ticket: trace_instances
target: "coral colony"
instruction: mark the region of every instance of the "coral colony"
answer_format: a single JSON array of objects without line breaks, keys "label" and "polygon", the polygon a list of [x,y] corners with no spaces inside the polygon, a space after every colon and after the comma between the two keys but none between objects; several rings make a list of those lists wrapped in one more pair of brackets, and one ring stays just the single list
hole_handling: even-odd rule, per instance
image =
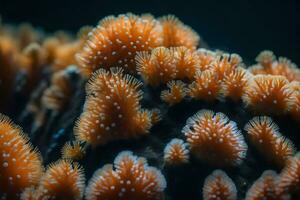
[{"label": "coral colony", "polygon": [[96,27],[85,26],[79,30],[77,36],[61,31],[49,35],[26,24],[15,26],[0,23],[0,200],[45,200],[49,199],[66,200],[164,200],[200,199],[209,200],[277,200],[300,199],[300,153],[296,153],[299,147],[300,93],[300,70],[289,59],[275,56],[270,50],[262,51],[257,57],[254,66],[245,61],[237,54],[212,49],[205,45],[196,32],[172,15],[156,18],[150,15],[123,14],[102,19]]}]

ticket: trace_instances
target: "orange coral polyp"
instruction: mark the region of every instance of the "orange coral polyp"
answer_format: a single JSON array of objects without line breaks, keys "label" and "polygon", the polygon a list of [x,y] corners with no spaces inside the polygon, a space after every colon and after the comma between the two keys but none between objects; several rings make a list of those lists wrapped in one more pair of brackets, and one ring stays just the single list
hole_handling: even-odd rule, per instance
[{"label": "orange coral polyp", "polygon": [[292,94],[293,92],[290,87],[288,81],[285,77],[281,76],[265,75],[254,75],[249,82],[249,86],[245,88],[245,93],[242,98],[247,107],[249,107],[254,111],[262,113],[278,115],[286,113],[290,109],[292,100]]},{"label": "orange coral polyp", "polygon": [[276,57],[273,52],[268,50],[265,50],[260,53],[259,54],[256,58],[256,61],[265,69],[270,69],[272,65],[272,64],[276,59]]},{"label": "orange coral polyp", "polygon": [[255,181],[248,191],[247,191],[245,200],[260,200],[264,199],[269,200],[275,200],[280,199],[277,194],[276,190],[276,186],[277,176],[276,172],[269,170],[268,170],[264,172],[259,179]]},{"label": "orange coral polyp", "polygon": [[231,166],[240,164],[245,157],[246,156],[247,146],[241,133],[234,122],[229,120],[223,113],[215,113],[209,110],[201,110],[193,116],[188,119],[186,125],[182,131],[185,135],[188,143],[190,147],[193,154],[200,159],[212,165],[221,166]]},{"label": "orange coral polyp", "polygon": [[177,71],[175,63],[174,56],[173,52],[169,49],[164,47],[159,47],[154,49],[153,49],[151,53],[143,52],[141,52],[137,53],[136,60],[137,66],[137,70],[142,77],[144,81],[148,84],[152,86],[159,86],[160,84],[164,84],[171,80],[172,80],[176,77]]},{"label": "orange coral polyp", "polygon": [[181,102],[186,95],[186,86],[183,81],[178,80],[176,81],[171,81],[167,83],[168,90],[165,90],[161,92],[161,99],[166,102],[171,106],[180,102]]},{"label": "orange coral polyp", "polygon": [[300,82],[292,82],[291,84],[291,88],[292,88],[294,92],[293,91],[292,100],[291,107],[289,111],[289,112],[294,119],[299,121],[300,119]]},{"label": "orange coral polyp", "polygon": [[266,50],[262,52],[257,56],[256,61],[259,63],[249,68],[249,71],[253,73],[254,74],[263,74],[278,75],[285,76],[290,82],[295,81],[300,81],[300,71],[297,67],[297,65],[292,62],[287,58],[283,57],[279,57],[277,61],[275,55],[270,51]]},{"label": "orange coral polyp", "polygon": [[110,16],[105,18],[99,22],[99,25],[90,32],[87,40],[81,51],[76,56],[81,70],[88,75],[100,68],[105,68],[116,67],[122,65],[127,72],[136,72],[136,66],[134,59],[137,52],[142,51],[150,51],[154,48],[162,45],[162,29],[160,23],[150,16],[142,17],[131,14],[127,14],[125,15],[119,15],[118,17]]},{"label": "orange coral polyp", "polygon": [[168,47],[175,47],[184,46],[190,49],[195,50],[198,45],[199,45],[200,39],[199,35],[193,30],[188,26],[183,24],[179,19],[172,15],[168,15],[159,19],[160,23],[162,24],[163,36],[163,46]]},{"label": "orange coral polyp", "polygon": [[279,167],[283,167],[288,159],[295,154],[295,149],[293,143],[288,139],[284,137],[280,134],[278,126],[273,122],[271,118],[263,116],[261,117],[256,117],[249,121],[244,128],[248,134],[249,140],[267,160]]},{"label": "orange coral polyp", "polygon": [[279,57],[277,61],[272,64],[271,72],[269,72],[269,74],[276,75],[280,75],[284,76],[290,81],[300,81],[300,71],[297,66],[297,65],[293,63],[288,59],[283,57]]},{"label": "orange coral polyp", "polygon": [[166,146],[164,150],[164,160],[166,164],[171,165],[178,165],[183,164],[189,162],[189,151],[188,146],[183,140],[175,138],[176,139],[172,139]]},{"label": "orange coral polyp", "polygon": [[234,101],[240,101],[248,84],[249,78],[250,80],[247,70],[246,70],[242,68],[237,68],[232,72],[224,77],[224,79],[221,85],[222,85],[222,96],[227,97],[233,100]]},{"label": "orange coral polyp", "polygon": [[23,190],[28,187],[35,186],[38,182],[43,171],[41,158],[38,152],[32,148],[28,138],[23,132],[21,128],[12,123],[10,119],[4,115],[0,114],[0,178],[0,194],[4,197],[8,199],[17,199],[22,191]]},{"label": "orange coral polyp", "polygon": [[77,163],[73,163],[67,160],[60,160],[53,164],[50,164],[48,169],[42,177],[36,192],[38,200],[51,199],[59,199],[78,200],[82,199],[84,191],[85,184],[85,180],[83,170]]},{"label": "orange coral polyp", "polygon": [[172,53],[174,56],[176,71],[176,79],[185,80],[183,79],[193,80],[195,75],[196,71],[200,69],[199,62],[199,60],[197,52],[189,49],[185,47],[177,47],[175,48],[171,48]]},{"label": "orange coral polyp", "polygon": [[236,200],[237,198],[237,190],[235,185],[233,181],[228,177],[226,173],[221,170],[215,170],[214,172],[205,179],[203,190],[203,199],[206,200],[214,200],[218,199],[223,200]]},{"label": "orange coral polyp", "polygon": [[195,99],[209,101],[213,101],[217,99],[220,99],[221,95],[221,88],[219,82],[218,76],[211,70],[206,70],[202,72],[198,70],[195,76],[195,80],[188,86],[187,92],[188,96],[189,96]]},{"label": "orange coral polyp", "polygon": [[218,77],[220,83],[221,82],[222,82],[225,76],[228,75],[234,71],[238,66],[242,65],[242,59],[239,55],[235,54],[224,54],[217,56],[211,64],[210,67]]},{"label": "orange coral polyp", "polygon": [[126,139],[140,136],[148,133],[152,125],[152,112],[148,110],[144,110],[141,108],[140,101],[142,97],[142,93],[140,90],[141,83],[136,79],[129,75],[123,75],[123,71],[120,69],[112,68],[109,72],[103,69],[97,70],[86,86],[87,98],[85,103],[84,110],[76,124],[74,131],[77,139],[81,141],[86,142],[94,146],[106,143],[113,140]]},{"label": "orange coral polyp", "polygon": [[199,61],[199,69],[202,71],[209,69],[210,69],[210,67],[212,63],[216,58],[216,53],[206,49],[202,48],[201,48],[197,50],[197,53]]},{"label": "orange coral polyp", "polygon": [[192,81],[196,73],[200,68],[199,63],[199,58],[197,52],[189,49],[183,46],[180,47],[169,48],[163,47],[159,47],[152,50],[151,53],[145,52],[139,52],[136,57],[137,69],[139,73],[143,77],[144,81],[152,86],[157,86],[161,84],[164,84],[171,80],[176,79]]},{"label": "orange coral polyp", "polygon": [[114,162],[114,167],[111,165],[106,165],[102,168],[96,171],[90,181],[87,187],[85,195],[88,200],[129,200],[160,200],[164,199],[164,190],[166,187],[166,181],[164,177],[159,170],[153,167],[149,167],[145,159],[143,158],[139,158],[133,155],[132,152],[126,151],[122,151],[116,158]]},{"label": "orange coral polyp", "polygon": [[72,141],[74,142],[68,142],[63,146],[62,151],[62,156],[64,159],[79,160],[83,158],[85,154],[85,150],[81,143],[77,141]]},{"label": "orange coral polyp", "polygon": [[298,152],[297,154],[288,161],[286,166],[284,168],[279,175],[277,183],[277,194],[281,196],[285,196],[290,194],[294,194],[298,192],[299,192],[300,178],[300,153]]}]

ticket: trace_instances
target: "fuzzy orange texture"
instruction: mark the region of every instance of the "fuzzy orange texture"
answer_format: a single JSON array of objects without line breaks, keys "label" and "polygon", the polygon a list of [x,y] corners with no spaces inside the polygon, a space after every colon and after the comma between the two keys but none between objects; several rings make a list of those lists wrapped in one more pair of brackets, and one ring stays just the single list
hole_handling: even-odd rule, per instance
[{"label": "fuzzy orange texture", "polygon": [[177,47],[169,48],[163,47],[159,47],[152,50],[151,53],[147,52],[139,52],[136,57],[137,69],[146,83],[150,84],[152,86],[157,86],[161,84],[164,84],[171,80],[176,79],[191,81],[194,80],[194,77],[197,71],[201,69],[199,63],[199,59],[198,54],[196,51],[188,49],[187,47]]},{"label": "fuzzy orange texture", "polygon": [[209,110],[201,110],[193,116],[188,119],[186,125],[182,131],[187,139],[187,142],[190,146],[191,152],[197,157],[203,161],[215,166],[231,166],[240,164],[245,157],[246,156],[247,146],[241,133],[234,122],[229,120],[223,113],[215,113]]},{"label": "fuzzy orange texture", "polygon": [[220,99],[221,95],[221,85],[220,87],[218,76],[211,70],[206,70],[202,72],[198,71],[195,76],[195,80],[188,86],[187,95],[195,99],[207,101],[212,102],[210,101],[215,101],[216,99]]},{"label": "fuzzy orange texture", "polygon": [[291,107],[289,111],[289,112],[294,119],[299,121],[300,119],[300,82],[298,81],[295,81],[291,82],[290,86],[293,91]]},{"label": "fuzzy orange texture", "polygon": [[168,47],[176,47],[183,46],[193,50],[195,50],[199,44],[200,40],[200,38],[198,34],[188,26],[182,23],[179,19],[172,15],[168,15],[159,19],[162,25],[163,33],[163,46]]},{"label": "fuzzy orange texture", "polygon": [[217,57],[216,53],[206,49],[201,48],[197,50],[197,53],[199,61],[199,69],[202,71],[206,71],[204,70],[210,69],[211,65],[213,62]]},{"label": "fuzzy orange texture", "polygon": [[293,63],[288,59],[283,57],[279,57],[278,61],[273,63],[271,70],[271,74],[276,75],[280,75],[284,76],[290,81],[300,81],[300,71],[294,63]]},{"label": "fuzzy orange texture", "polygon": [[237,198],[237,190],[235,185],[233,181],[228,177],[226,173],[221,170],[215,170],[214,172],[205,179],[203,190],[203,199],[206,200],[213,200],[217,199],[224,200],[236,200]]},{"label": "fuzzy orange texture", "polygon": [[144,16],[139,16],[131,14],[127,14],[125,15],[120,15],[117,17],[111,16],[107,17],[100,21],[98,26],[91,31],[85,44],[76,57],[81,70],[84,74],[88,75],[100,68],[107,68],[122,66],[126,72],[136,72],[136,66],[134,59],[137,52],[142,51],[150,51],[154,48],[162,45],[162,29],[160,23],[151,16],[150,15]]},{"label": "fuzzy orange texture", "polygon": [[85,195],[87,200],[133,200],[164,200],[164,190],[166,187],[166,181],[164,177],[159,170],[153,167],[149,167],[146,160],[132,155],[132,152],[126,151],[122,151],[116,158],[114,162],[114,166],[109,164],[96,171],[91,179],[88,184]]},{"label": "fuzzy orange texture", "polygon": [[245,92],[242,98],[247,107],[250,107],[254,111],[261,113],[271,114],[278,115],[286,113],[290,109],[292,100],[292,95],[293,91],[291,89],[288,81],[285,77],[281,76],[267,75],[254,75],[249,82],[249,86],[245,88]]},{"label": "fuzzy orange texture", "polygon": [[248,191],[247,191],[245,200],[260,200],[264,199],[271,200],[275,200],[279,199],[277,194],[276,191],[276,186],[277,176],[276,172],[269,170],[267,170],[262,174],[260,178],[255,181]]},{"label": "fuzzy orange texture", "polygon": [[60,199],[77,200],[82,199],[85,185],[85,180],[83,170],[77,163],[73,163],[67,160],[60,160],[55,163],[50,165],[45,173],[42,177],[36,192],[38,200],[47,199]]},{"label": "fuzzy orange texture", "polygon": [[82,146],[80,142],[76,141],[72,141],[74,142],[68,142],[63,146],[62,151],[62,156],[64,159],[79,160],[83,158],[85,154],[85,150]]},{"label": "fuzzy orange texture", "polygon": [[183,99],[186,95],[186,86],[183,81],[178,80],[176,81],[171,81],[167,83],[168,90],[163,90],[161,93],[161,99],[166,102],[171,106],[176,104],[182,101]]},{"label": "fuzzy orange texture", "polygon": [[174,165],[178,165],[186,163],[189,161],[189,152],[188,145],[182,140],[175,138],[176,139],[172,139],[166,146],[164,150],[164,161],[167,163],[165,164]]},{"label": "fuzzy orange texture", "polygon": [[159,84],[164,84],[174,79],[176,76],[177,71],[175,63],[174,54],[170,49],[163,47],[159,47],[154,49],[153,49],[151,53],[143,52],[141,52],[137,53],[136,60],[137,66],[137,70],[142,77],[145,82],[150,85],[154,87],[161,85]]},{"label": "fuzzy orange texture", "polygon": [[257,64],[254,65],[249,67],[248,69],[251,73],[255,75],[260,74],[266,74],[270,73],[270,71],[272,64],[276,59],[276,57],[273,52],[268,50],[263,50],[265,51],[260,52],[258,56],[256,58]]},{"label": "fuzzy orange texture", "polygon": [[218,77],[220,84],[224,79],[227,74],[228,75],[234,71],[238,66],[242,65],[242,59],[239,55],[235,54],[223,54],[216,56],[216,57],[212,63],[211,63],[210,67]]},{"label": "fuzzy orange texture", "polygon": [[256,61],[259,63],[249,68],[250,72],[254,74],[261,74],[280,75],[285,76],[290,82],[293,81],[300,81],[300,71],[297,67],[297,65],[292,62],[287,58],[283,57],[279,57],[276,61],[276,58],[273,52],[265,50],[266,51],[263,51],[257,56]]},{"label": "fuzzy orange texture", "polygon": [[279,175],[279,177],[277,183],[277,194],[281,196],[283,196],[291,194],[299,193],[300,189],[299,187],[300,183],[300,153],[298,152],[295,156],[290,159],[287,164],[284,168]]},{"label": "fuzzy orange texture", "polygon": [[249,78],[250,80],[248,71],[242,68],[237,68],[229,74],[225,76],[223,81],[221,85],[222,91],[222,96],[227,97],[231,99],[236,102],[240,100],[241,100],[242,97],[245,91],[245,88],[248,86]]},{"label": "fuzzy orange texture", "polygon": [[249,121],[244,128],[248,134],[249,139],[251,142],[266,159],[273,164],[280,168],[282,168],[290,157],[294,155],[295,149],[293,143],[288,139],[282,136],[277,125],[273,122],[271,118],[263,116],[259,117],[256,117]]},{"label": "fuzzy orange texture", "polygon": [[102,69],[96,71],[86,86],[87,98],[85,103],[84,110],[76,124],[74,131],[77,139],[80,141],[86,142],[94,146],[104,144],[113,140],[133,138],[147,134],[152,125],[152,111],[141,109],[140,101],[142,97],[142,92],[139,88],[141,87],[141,82],[129,75],[124,75],[122,70],[119,68],[113,68],[109,71]]},{"label": "fuzzy orange texture", "polygon": [[17,199],[19,196],[21,191],[28,187],[33,186],[37,184],[43,171],[41,158],[39,153],[33,149],[27,137],[23,132],[21,128],[12,123],[10,119],[5,116],[0,114],[0,180],[0,193],[2,197],[6,197],[8,199]]},{"label": "fuzzy orange texture", "polygon": [[263,50],[265,51],[260,52],[258,56],[256,57],[256,61],[265,69],[270,69],[272,65],[272,64],[276,59],[276,57],[273,52],[268,50]]},{"label": "fuzzy orange texture", "polygon": [[173,55],[174,60],[174,64],[176,69],[176,79],[185,80],[183,79],[193,80],[197,70],[200,70],[199,59],[197,52],[189,49],[185,47],[174,47],[176,48],[171,48],[171,52],[174,56]]},{"label": "fuzzy orange texture", "polygon": [[75,54],[80,50],[81,46],[81,45],[80,41],[74,41],[72,42],[60,45],[55,49],[54,54],[53,66],[52,67],[54,71],[62,70],[69,66],[69,65],[73,65],[77,64],[77,62],[75,58]]}]

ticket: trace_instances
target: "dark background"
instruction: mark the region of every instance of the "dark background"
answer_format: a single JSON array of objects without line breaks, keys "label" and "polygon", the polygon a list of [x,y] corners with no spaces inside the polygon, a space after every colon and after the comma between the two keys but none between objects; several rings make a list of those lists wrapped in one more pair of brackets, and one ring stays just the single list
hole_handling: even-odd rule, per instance
[{"label": "dark background", "polygon": [[121,0],[116,1],[102,0],[68,0],[64,1],[60,0],[0,0],[0,12],[5,22],[18,23],[25,21],[49,31],[60,29],[70,30],[75,32],[83,25],[95,25],[102,17],[112,14],[131,12],[138,14],[148,12],[158,16],[164,15],[169,13],[174,14],[187,24],[194,28],[211,47],[215,48],[219,48],[233,52],[238,53],[247,61],[253,62],[254,58],[261,50],[268,49],[273,50],[277,56],[286,56],[300,66],[300,41],[299,37],[300,33],[300,28],[299,11],[300,7],[298,1],[284,1],[242,0],[228,1],[222,0],[190,1],[184,0],[180,1],[176,0],[154,0],[150,1],[142,0],[131,1]]}]

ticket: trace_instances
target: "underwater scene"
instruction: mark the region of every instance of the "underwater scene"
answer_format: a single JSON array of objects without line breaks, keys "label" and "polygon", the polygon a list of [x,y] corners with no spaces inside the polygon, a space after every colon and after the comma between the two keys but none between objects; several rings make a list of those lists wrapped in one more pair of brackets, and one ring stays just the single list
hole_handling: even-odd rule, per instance
[{"label": "underwater scene", "polygon": [[98,23],[81,27],[76,32],[57,30],[51,32],[27,23],[9,23],[3,17],[0,23],[0,200],[191,200],[300,200],[300,110],[300,70],[295,61],[270,49],[260,49],[254,57],[244,59],[241,55],[226,48],[211,46],[208,41],[186,21],[172,14],[158,15],[147,12],[142,13],[125,12],[99,17]]}]

